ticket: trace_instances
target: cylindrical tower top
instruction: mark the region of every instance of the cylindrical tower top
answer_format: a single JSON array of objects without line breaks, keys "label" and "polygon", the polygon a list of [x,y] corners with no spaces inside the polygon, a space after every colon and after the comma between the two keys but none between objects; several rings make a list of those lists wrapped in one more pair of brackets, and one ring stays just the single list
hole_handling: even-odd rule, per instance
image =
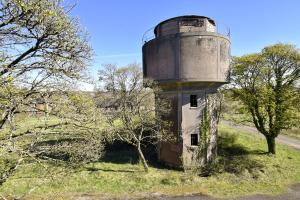
[{"label": "cylindrical tower top", "polygon": [[143,48],[143,67],[144,77],[152,79],[158,82],[161,86],[165,86],[169,88],[175,88],[185,86],[190,88],[199,86],[200,85],[212,86],[213,85],[217,86],[228,83],[230,58],[230,39],[226,35],[220,34],[216,31],[216,24],[212,19],[202,16],[189,15],[187,16],[181,16],[169,19],[162,22],[157,25],[154,30],[155,38],[144,43]]},{"label": "cylindrical tower top", "polygon": [[171,18],[161,22],[155,27],[154,31],[155,37],[165,36],[167,35],[179,33],[190,32],[204,32],[202,31],[209,32],[215,32],[216,30],[216,25],[214,21],[214,20],[204,16],[190,15],[185,15],[187,16],[182,16]]}]

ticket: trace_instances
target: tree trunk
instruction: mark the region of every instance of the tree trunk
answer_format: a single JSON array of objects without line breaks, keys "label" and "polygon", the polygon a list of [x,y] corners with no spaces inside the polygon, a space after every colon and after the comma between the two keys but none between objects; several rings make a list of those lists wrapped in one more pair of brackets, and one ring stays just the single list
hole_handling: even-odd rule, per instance
[{"label": "tree trunk", "polygon": [[143,165],[145,172],[148,172],[149,170],[149,168],[145,158],[141,149],[141,147],[139,143],[138,145],[138,150],[139,158]]},{"label": "tree trunk", "polygon": [[268,146],[268,153],[275,154],[276,152],[275,137],[271,136],[266,136],[266,138]]},{"label": "tree trunk", "polygon": [[1,130],[4,125],[5,121],[4,119],[3,119],[1,120],[0,121],[0,128]]},{"label": "tree trunk", "polygon": [[23,158],[20,158],[16,163],[15,165],[11,167],[6,171],[5,171],[1,174],[0,175],[0,186],[2,186],[16,171],[19,166],[23,160]]},{"label": "tree trunk", "polygon": [[7,120],[8,116],[8,112],[6,110],[2,115],[2,119],[0,121],[0,129],[2,129],[3,128],[5,123]]},{"label": "tree trunk", "polygon": [[10,114],[14,114],[14,113],[16,109],[16,107],[12,107],[11,109],[5,111],[2,115],[2,119],[0,121],[0,128],[1,130],[4,126],[4,125],[8,119],[8,118]]}]

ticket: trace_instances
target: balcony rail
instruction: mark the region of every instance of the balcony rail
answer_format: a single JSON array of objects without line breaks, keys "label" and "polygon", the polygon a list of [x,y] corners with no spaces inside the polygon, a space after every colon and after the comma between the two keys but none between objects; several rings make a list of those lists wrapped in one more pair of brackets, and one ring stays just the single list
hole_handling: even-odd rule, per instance
[{"label": "balcony rail", "polygon": [[[221,23],[217,23],[216,28],[216,32],[222,35],[224,35],[230,38],[231,34],[230,32],[230,28],[227,26]],[[143,44],[155,38],[154,30],[155,26],[153,27],[152,27],[145,31],[142,37],[142,44]]]}]

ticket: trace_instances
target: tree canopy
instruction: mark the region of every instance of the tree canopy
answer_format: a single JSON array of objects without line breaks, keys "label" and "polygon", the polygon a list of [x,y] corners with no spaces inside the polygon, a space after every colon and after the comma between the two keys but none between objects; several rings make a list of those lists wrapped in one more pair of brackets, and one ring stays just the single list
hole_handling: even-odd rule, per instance
[{"label": "tree canopy", "polygon": [[2,118],[0,120],[0,129],[8,118],[8,114],[13,114],[18,111],[18,106],[23,104],[27,100],[34,94],[59,88],[62,80],[69,81],[73,78],[79,78],[86,67],[91,57],[92,52],[88,42],[86,33],[80,27],[78,21],[74,18],[69,17],[68,12],[68,7],[62,5],[62,0],[0,0],[0,42],[1,46],[0,51],[0,83],[1,87],[0,96]]},{"label": "tree canopy", "polygon": [[300,79],[300,55],[299,51],[295,46],[287,44],[275,44],[264,48],[260,53],[246,55],[239,57],[235,57],[233,60],[232,77],[232,82],[235,87],[233,91],[236,97],[242,101],[251,115],[254,124],[258,131],[265,136],[268,144],[268,151],[271,153],[275,153],[275,138],[280,134],[283,129],[288,129],[299,123],[299,84],[297,87],[297,84]]},{"label": "tree canopy", "polygon": [[[87,129],[86,127],[78,128],[78,126],[88,126],[93,123],[92,119],[87,120],[86,116],[92,109],[93,104],[88,104],[86,95],[80,94],[71,94],[67,95],[61,91],[68,92],[73,84],[73,81],[82,78],[91,59],[92,55],[92,50],[88,42],[88,37],[86,32],[81,28],[77,19],[69,16],[69,12],[73,7],[66,5],[60,0],[0,0],[0,126],[1,138],[0,142],[1,150],[4,150],[11,156],[15,155],[19,158],[17,162],[5,172],[1,175],[0,186],[15,171],[17,167],[25,158],[32,157],[37,158],[44,153],[42,150],[36,151],[34,150],[43,132],[51,132],[49,124],[40,124],[33,126],[28,125],[28,130],[17,130],[17,123],[27,125],[24,118],[31,117],[34,112],[44,112],[46,118],[48,114],[54,114],[59,118],[64,118],[69,124],[71,112],[73,117],[77,119],[71,126],[77,126],[77,135]],[[98,147],[99,137],[92,134],[86,134],[86,140],[74,140],[77,147],[68,153],[72,156],[74,151],[82,153],[75,160],[85,160],[89,157],[87,148],[83,148],[82,144],[88,144],[84,147],[94,147],[89,149],[94,150],[96,146]],[[37,105],[42,100],[44,108],[39,111]],[[91,109],[82,111],[78,109],[87,106],[91,106]],[[65,102],[57,101],[52,101],[60,94],[60,100],[65,100]],[[96,138],[89,143],[85,141],[89,138]],[[37,121],[43,121],[47,122],[42,116]],[[25,135],[29,137],[25,140],[21,137]],[[47,108],[49,104],[52,109],[51,112]],[[68,147],[68,141],[62,144]],[[51,124],[52,128],[56,127],[56,124]],[[20,137],[22,142],[16,143]],[[63,110],[68,104],[68,109]],[[57,111],[58,106],[62,109]],[[55,102],[56,108],[52,103]],[[102,150],[98,148],[97,152]],[[85,149],[84,153],[81,149]]]}]

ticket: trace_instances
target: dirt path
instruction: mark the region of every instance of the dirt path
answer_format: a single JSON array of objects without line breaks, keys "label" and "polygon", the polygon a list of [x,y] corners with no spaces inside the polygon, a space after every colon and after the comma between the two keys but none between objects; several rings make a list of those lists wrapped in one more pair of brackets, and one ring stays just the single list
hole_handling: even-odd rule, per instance
[{"label": "dirt path", "polygon": [[[246,196],[235,198],[219,199],[208,196],[196,194],[197,195],[192,195],[173,197],[167,196],[157,193],[152,194],[145,198],[139,199],[142,200],[300,200],[300,183],[293,185],[289,187],[287,193],[285,193],[281,195],[276,196],[268,195],[259,195],[261,194]],[[107,199],[102,197],[104,196],[90,195],[87,194],[83,195],[78,198],[74,198],[74,199],[79,200],[88,200],[105,199]],[[120,200],[129,200],[132,198],[123,198],[121,199],[117,199]]]},{"label": "dirt path", "polygon": [[[296,149],[300,151],[300,140],[287,136],[283,135],[279,135],[276,139],[276,143],[277,142],[287,145]],[[257,129],[253,127],[242,125],[234,124],[233,122],[227,121],[222,121],[222,123],[233,127],[237,129],[247,131],[249,132],[260,136],[263,137],[263,135],[257,131]]]},{"label": "dirt path", "polygon": [[189,196],[169,197],[163,196],[151,198],[148,199],[155,200],[300,200],[300,183],[297,184],[295,184],[289,187],[288,192],[284,194],[276,196],[266,195],[255,195],[245,196],[237,198],[221,199],[214,198],[207,196],[201,195]]}]

